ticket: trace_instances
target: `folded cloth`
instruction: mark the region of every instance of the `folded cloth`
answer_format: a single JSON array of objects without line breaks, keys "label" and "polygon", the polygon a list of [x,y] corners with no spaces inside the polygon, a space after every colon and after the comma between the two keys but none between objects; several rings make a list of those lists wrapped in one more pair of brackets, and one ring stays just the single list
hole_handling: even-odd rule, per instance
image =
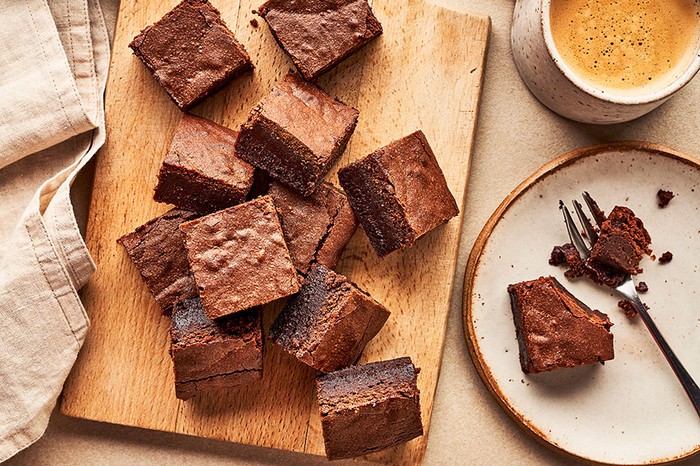
[{"label": "folded cloth", "polygon": [[0,413],[0,463],[35,441],[45,432],[50,415],[87,332],[89,321],[77,293],[94,271],[94,265],[82,239],[70,201],[70,187],[76,175],[105,141],[103,96],[109,59],[109,40],[104,14],[98,0],[14,0],[0,3],[0,49],[0,95],[4,96],[0,110],[0,168],[16,162],[0,171],[0,217],[9,216],[17,206],[12,203],[11,189],[22,185],[22,173],[12,167],[34,170],[31,161],[58,169],[34,194],[13,230],[0,237],[3,248],[0,252]]}]

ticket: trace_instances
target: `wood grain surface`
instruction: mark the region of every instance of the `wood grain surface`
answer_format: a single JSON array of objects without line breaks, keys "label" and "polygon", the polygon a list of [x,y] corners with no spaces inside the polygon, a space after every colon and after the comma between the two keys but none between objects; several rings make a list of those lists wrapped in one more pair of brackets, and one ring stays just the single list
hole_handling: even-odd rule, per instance
[{"label": "wood grain surface", "polygon": [[[83,291],[83,300],[92,321],[92,328],[63,392],[60,410],[70,416],[322,455],[324,451],[312,381],[315,372],[271,345],[265,345],[265,377],[260,384],[200,396],[185,403],[176,399],[169,349],[169,319],[163,317],[116,238],[169,208],[151,200],[157,173],[180,116],[179,111],[126,46],[139,30],[163,16],[177,1],[138,1],[121,3],[106,97],[107,144],[98,155],[86,241],[99,269]],[[399,2],[375,1],[372,8],[384,27],[384,35],[319,80],[324,89],[360,110],[359,124],[338,167],[417,129],[422,129],[433,147],[451,190],[461,207],[464,203],[490,23],[488,19],[452,12],[415,0]],[[413,248],[378,259],[361,230],[355,235],[337,268],[393,311],[388,323],[366,349],[360,362],[374,361],[407,355],[422,369],[418,380],[426,435],[407,444],[366,457],[371,461],[392,464],[420,464],[425,451],[435,389],[438,378],[463,214],[428,234]],[[274,41],[263,20],[256,29],[249,23],[259,2],[214,0],[226,22],[249,52],[256,67],[254,74],[244,75],[196,108],[193,112],[233,128],[240,126],[250,110],[293,65]],[[264,320],[267,328],[283,303],[267,306]],[[337,185],[335,170],[328,178]]]}]

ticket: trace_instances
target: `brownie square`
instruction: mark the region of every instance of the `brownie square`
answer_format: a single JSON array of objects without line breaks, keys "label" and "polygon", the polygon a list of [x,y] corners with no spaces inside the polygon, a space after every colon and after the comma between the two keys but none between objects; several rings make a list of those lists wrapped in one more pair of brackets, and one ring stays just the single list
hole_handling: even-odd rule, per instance
[{"label": "brownie square", "polygon": [[329,70],[363,46],[382,34],[382,26],[374,15],[367,0],[270,0],[258,9],[258,14],[266,20],[273,35],[279,44],[291,57],[294,63],[305,79],[311,80]]},{"label": "brownie square", "polygon": [[508,286],[519,349],[521,368],[526,373],[537,373],[561,368],[574,367],[614,359],[613,335],[609,330],[612,325],[607,315],[592,309],[576,298],[553,277],[541,277],[536,280],[518,283]]},{"label": "brownie square", "polygon": [[357,457],[398,445],[423,435],[418,388],[416,384],[418,371],[408,356],[396,359],[351,367],[339,371],[316,377],[317,398],[320,408],[326,455],[329,460]]},{"label": "brownie square", "polygon": [[311,269],[299,293],[291,298],[274,322],[270,329],[270,337],[272,341],[304,363],[322,372],[330,372],[349,366],[357,360],[365,346],[380,330],[388,318],[390,313],[387,309],[345,277],[332,271],[323,265],[316,265]]},{"label": "brownie square", "polygon": [[330,184],[324,181],[310,197],[304,197],[276,181],[271,186],[269,193],[278,212],[285,239],[294,265],[302,274],[306,274],[311,266],[316,263],[323,264],[330,268],[335,267],[342,253],[358,227],[358,223],[345,194]]},{"label": "brownie square", "polygon": [[154,199],[159,202],[171,203],[181,208],[206,214],[244,202],[253,184],[255,169],[250,164],[236,157],[234,148],[237,132],[198,116],[184,114],[179,124],[158,176],[158,183],[155,189]]},{"label": "brownie square", "polygon": [[253,200],[180,225],[180,229],[185,233],[185,244],[192,273],[206,314],[212,319],[235,313],[285,297],[299,290],[298,278],[285,244],[277,213],[269,195]]},{"label": "brownie square", "polygon": [[173,307],[177,302],[197,295],[195,284],[190,272],[183,241],[184,236],[178,228],[181,223],[195,219],[198,215],[192,212],[175,208],[139,227],[133,232],[120,237],[117,241],[124,246],[128,255],[139,271],[147,287],[161,308],[163,314],[170,315]]},{"label": "brownie square", "polygon": [[176,397],[182,399],[187,399],[200,392],[216,389],[233,387],[262,379],[262,329],[260,308],[256,308],[214,321],[208,318],[203,311],[200,299],[196,297],[180,302],[175,306],[171,328],[171,354],[174,364]]},{"label": "brownie square", "polygon": [[313,193],[331,167],[342,154],[355,128],[359,114],[357,110],[338,101],[313,84],[306,82],[295,74],[288,74],[252,111],[247,121],[242,127],[236,143],[236,148],[238,156],[255,166],[269,172],[271,176],[307,197]]},{"label": "brownie square", "polygon": [[157,22],[141,31],[133,40],[129,46],[181,110],[191,107],[222,87],[239,73],[253,68],[250,58],[243,47],[221,19],[219,11],[207,0],[184,0]]},{"label": "brownie square", "polygon": [[434,154],[422,132],[417,131],[390,144],[339,170],[339,180],[347,195],[351,205],[378,256],[384,256],[398,249],[411,246],[423,235],[457,215],[459,211]]}]

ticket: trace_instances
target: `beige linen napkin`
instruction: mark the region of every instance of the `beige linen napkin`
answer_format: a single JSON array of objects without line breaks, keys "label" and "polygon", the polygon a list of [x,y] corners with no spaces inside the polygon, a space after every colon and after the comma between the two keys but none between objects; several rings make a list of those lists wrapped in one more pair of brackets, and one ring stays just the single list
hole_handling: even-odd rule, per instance
[{"label": "beige linen napkin", "polygon": [[[95,270],[78,228],[70,199],[70,186],[79,170],[105,141],[103,95],[109,59],[109,41],[104,17],[99,0],[13,0],[0,3],[0,94],[3,100],[0,104],[0,215],[4,222],[16,221],[14,229],[0,237],[3,246],[0,252],[0,462],[34,442],[43,434],[53,407],[85,337],[89,322],[77,293]],[[34,194],[19,220],[10,218],[17,208],[13,191],[23,186],[23,171],[43,170],[52,175]]]}]

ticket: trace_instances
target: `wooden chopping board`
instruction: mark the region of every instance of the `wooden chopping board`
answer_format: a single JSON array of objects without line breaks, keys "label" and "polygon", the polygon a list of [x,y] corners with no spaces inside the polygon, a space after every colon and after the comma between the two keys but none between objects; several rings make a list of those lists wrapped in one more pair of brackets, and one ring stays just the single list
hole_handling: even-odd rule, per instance
[{"label": "wooden chopping board", "polygon": [[[158,171],[181,114],[126,45],[141,29],[157,20],[178,1],[126,1],[121,3],[106,96],[107,143],[98,155],[86,239],[98,270],[83,290],[83,300],[93,325],[63,392],[60,410],[69,416],[321,455],[324,450],[312,380],[316,373],[272,345],[266,344],[264,360],[265,376],[261,383],[233,390],[202,395],[184,403],[176,399],[169,349],[169,319],[162,315],[116,238],[170,208],[151,199]],[[384,28],[384,35],[319,80],[324,89],[360,110],[359,123],[338,168],[416,129],[423,129],[435,152],[459,206],[464,204],[490,24],[489,19],[449,11],[420,1],[375,0],[372,7]],[[361,230],[355,235],[337,268],[393,311],[388,323],[366,348],[361,363],[409,355],[421,370],[418,380],[426,435],[407,444],[368,456],[369,461],[391,464],[420,464],[424,455],[442,353],[463,214],[421,239],[416,247],[378,259]],[[249,52],[256,67],[255,72],[241,77],[196,108],[193,112],[235,129],[246,119],[248,112],[293,65],[275,42],[262,19],[258,28],[249,23],[260,0],[214,0],[224,19]],[[264,319],[267,328],[283,303],[267,306]],[[337,185],[335,170],[328,178]]]}]

